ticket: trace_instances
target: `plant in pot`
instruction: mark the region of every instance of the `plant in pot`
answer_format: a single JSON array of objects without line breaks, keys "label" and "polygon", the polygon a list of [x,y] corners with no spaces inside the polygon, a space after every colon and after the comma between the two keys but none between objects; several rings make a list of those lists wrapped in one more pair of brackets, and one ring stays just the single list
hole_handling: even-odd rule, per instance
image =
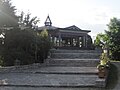
[{"label": "plant in pot", "polygon": [[98,69],[98,74],[99,78],[105,78],[107,76],[108,72],[109,64],[109,60],[106,53],[102,53],[101,57],[100,64],[99,63],[97,67]]}]

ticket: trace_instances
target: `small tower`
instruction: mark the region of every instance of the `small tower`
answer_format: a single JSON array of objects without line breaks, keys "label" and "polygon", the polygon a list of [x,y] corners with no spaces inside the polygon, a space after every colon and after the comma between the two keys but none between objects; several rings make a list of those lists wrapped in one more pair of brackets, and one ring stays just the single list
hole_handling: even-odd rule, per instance
[{"label": "small tower", "polygon": [[52,23],[50,19],[49,15],[48,15],[44,24],[46,25],[44,26],[52,26]]}]

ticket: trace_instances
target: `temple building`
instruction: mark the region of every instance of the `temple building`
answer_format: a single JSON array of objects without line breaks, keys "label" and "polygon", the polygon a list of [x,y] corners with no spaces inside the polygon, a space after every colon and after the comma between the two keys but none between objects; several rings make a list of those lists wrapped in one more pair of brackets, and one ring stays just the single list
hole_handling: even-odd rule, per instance
[{"label": "temple building", "polygon": [[47,30],[50,38],[54,45],[54,47],[59,48],[67,48],[71,49],[69,48],[73,49],[71,48],[76,49],[74,48],[79,49],[91,49],[93,48],[91,36],[87,34],[92,31],[88,30],[83,30],[78,27],[74,25],[68,27],[62,28],[57,27],[53,26],[52,25],[51,19],[50,19],[49,15],[48,15],[44,24],[46,25],[43,26],[38,28],[38,32],[39,30],[40,32],[45,29]]}]

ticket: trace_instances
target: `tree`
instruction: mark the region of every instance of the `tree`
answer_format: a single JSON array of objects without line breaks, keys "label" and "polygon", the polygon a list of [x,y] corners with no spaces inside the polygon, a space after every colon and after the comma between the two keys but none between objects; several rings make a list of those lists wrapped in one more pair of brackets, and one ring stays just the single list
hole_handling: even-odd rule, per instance
[{"label": "tree", "polygon": [[109,48],[110,54],[111,59],[116,60],[120,60],[120,20],[116,18],[112,18],[114,19],[111,19],[109,24],[106,26],[108,26],[108,30],[105,30],[105,34],[98,34],[95,41],[95,44],[98,45],[102,44],[102,46],[105,46]]},{"label": "tree", "polygon": [[30,29],[26,29],[22,30],[19,28],[14,28],[10,30],[5,30],[5,33],[4,44],[1,44],[0,47],[0,65],[5,66],[10,66],[14,65],[16,60],[19,60],[21,65],[27,64],[38,63],[44,62],[43,60],[48,57],[47,56],[48,52],[51,46],[50,39],[49,39],[47,30],[44,30],[40,33],[39,33],[34,30]]},{"label": "tree", "polygon": [[36,62],[34,60],[34,56],[35,46],[34,48],[35,40],[34,31],[29,29],[30,30],[25,29],[27,30],[22,30],[19,28],[13,28],[15,29],[7,30],[6,31],[3,47],[2,55],[4,59],[3,60],[3,65],[5,66],[9,66],[14,65],[16,59],[18,59],[20,62],[20,64],[28,64]]},{"label": "tree", "polygon": [[13,7],[10,0],[0,0],[0,27],[13,27],[18,26],[18,18],[15,14],[15,10],[16,10],[14,5]]},{"label": "tree", "polygon": [[50,39],[48,35],[48,31],[47,30],[43,30],[42,32],[38,34],[37,45],[38,58],[40,62],[44,62],[44,59],[46,59],[50,48],[51,48],[51,44]]},{"label": "tree", "polygon": [[95,43],[96,46],[100,47],[104,47],[104,45],[108,45],[108,36],[106,34],[100,33],[101,34],[97,34],[96,38],[94,43]]},{"label": "tree", "polygon": [[31,14],[30,13],[24,14],[24,12],[21,12],[20,16],[19,17],[19,24],[21,27],[25,27],[34,29],[38,26],[36,26],[40,20],[36,17],[32,17],[31,19]]},{"label": "tree", "polygon": [[110,51],[111,53],[112,59],[116,60],[120,60],[120,20],[116,18],[112,18],[114,19],[111,19],[109,24],[108,25],[108,31],[106,31],[106,35],[108,36],[109,46]]}]

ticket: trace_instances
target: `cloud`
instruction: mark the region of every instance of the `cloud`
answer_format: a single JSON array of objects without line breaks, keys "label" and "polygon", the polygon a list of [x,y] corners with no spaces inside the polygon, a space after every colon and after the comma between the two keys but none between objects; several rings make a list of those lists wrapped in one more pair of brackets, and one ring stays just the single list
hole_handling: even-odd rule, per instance
[{"label": "cloud", "polygon": [[105,8],[101,7],[96,7],[98,8],[94,8],[88,9],[88,11],[87,12],[82,15],[84,15],[83,20],[85,22],[91,24],[104,24],[108,23],[108,19],[109,21],[110,16],[109,16],[111,12],[109,12],[110,10],[108,8],[104,7]]}]

